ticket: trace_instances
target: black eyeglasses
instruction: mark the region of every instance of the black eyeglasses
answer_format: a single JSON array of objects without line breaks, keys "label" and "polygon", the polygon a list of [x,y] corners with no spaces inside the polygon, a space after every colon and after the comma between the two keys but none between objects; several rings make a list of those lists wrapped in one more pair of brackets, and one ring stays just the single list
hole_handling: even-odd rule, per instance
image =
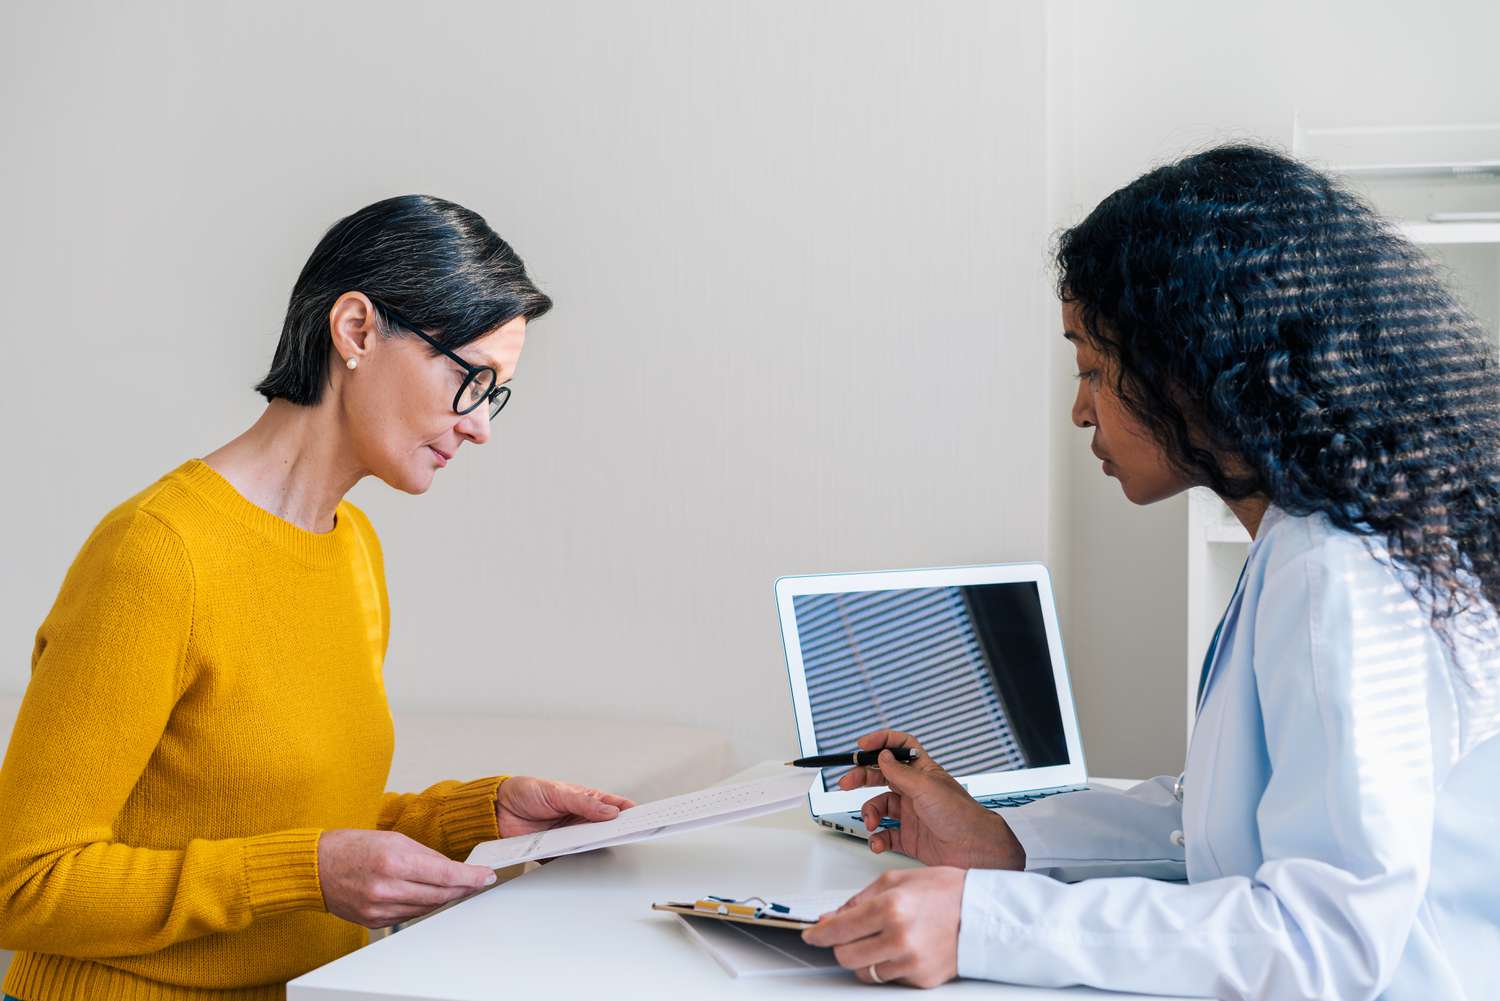
[{"label": "black eyeglasses", "polygon": [[377,309],[391,321],[421,338],[437,351],[458,365],[465,373],[465,378],[453,400],[452,407],[456,414],[466,415],[487,402],[489,406],[489,419],[493,420],[503,409],[510,398],[511,390],[508,384],[497,385],[498,374],[492,366],[473,366],[445,347],[384,303],[376,302]]}]

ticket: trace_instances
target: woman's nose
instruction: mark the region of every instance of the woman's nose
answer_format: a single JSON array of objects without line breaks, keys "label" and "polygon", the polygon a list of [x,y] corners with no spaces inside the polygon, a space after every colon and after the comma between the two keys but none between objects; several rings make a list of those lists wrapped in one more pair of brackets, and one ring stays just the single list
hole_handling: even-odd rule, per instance
[{"label": "woman's nose", "polygon": [[485,404],[463,416],[456,429],[467,438],[477,444],[484,444],[490,439],[490,426],[489,407]]},{"label": "woman's nose", "polygon": [[1072,421],[1078,428],[1088,428],[1094,425],[1091,401],[1088,395],[1087,386],[1080,384],[1074,400],[1071,415]]}]

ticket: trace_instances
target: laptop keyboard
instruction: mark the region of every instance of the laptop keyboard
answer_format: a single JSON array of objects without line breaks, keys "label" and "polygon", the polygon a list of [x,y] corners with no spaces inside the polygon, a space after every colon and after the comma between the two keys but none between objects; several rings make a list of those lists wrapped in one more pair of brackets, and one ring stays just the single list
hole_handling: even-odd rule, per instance
[{"label": "laptop keyboard", "polygon": [[1021,806],[1031,802],[1064,793],[1080,791],[1087,791],[1088,786],[1070,786],[1024,793],[1001,794],[983,797],[976,797],[976,801],[987,809],[1007,808]]},{"label": "laptop keyboard", "polygon": [[[1060,794],[1088,790],[1086,784],[1020,793],[1015,793],[976,797],[976,801],[987,809],[1018,807],[1028,803]],[[850,812],[847,816],[852,823],[863,825],[862,815],[858,812]]]}]

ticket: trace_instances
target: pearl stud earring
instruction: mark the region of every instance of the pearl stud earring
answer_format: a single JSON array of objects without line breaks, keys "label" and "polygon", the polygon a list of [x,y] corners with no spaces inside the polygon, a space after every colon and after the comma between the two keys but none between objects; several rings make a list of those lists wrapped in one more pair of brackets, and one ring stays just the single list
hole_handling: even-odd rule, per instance
[{"label": "pearl stud earring", "polygon": [[358,363],[357,358],[350,356],[346,362],[346,367],[351,371],[356,369]]}]

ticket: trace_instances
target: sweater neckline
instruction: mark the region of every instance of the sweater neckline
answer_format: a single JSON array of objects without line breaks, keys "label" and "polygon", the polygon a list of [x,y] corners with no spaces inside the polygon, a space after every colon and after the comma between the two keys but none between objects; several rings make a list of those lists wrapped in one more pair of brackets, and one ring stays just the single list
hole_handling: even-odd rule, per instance
[{"label": "sweater neckline", "polygon": [[320,533],[307,530],[256,505],[244,496],[222,475],[199,458],[189,460],[171,474],[223,513],[309,565],[321,567],[335,566],[347,557],[355,528],[347,500],[341,500],[336,508],[334,529]]}]

